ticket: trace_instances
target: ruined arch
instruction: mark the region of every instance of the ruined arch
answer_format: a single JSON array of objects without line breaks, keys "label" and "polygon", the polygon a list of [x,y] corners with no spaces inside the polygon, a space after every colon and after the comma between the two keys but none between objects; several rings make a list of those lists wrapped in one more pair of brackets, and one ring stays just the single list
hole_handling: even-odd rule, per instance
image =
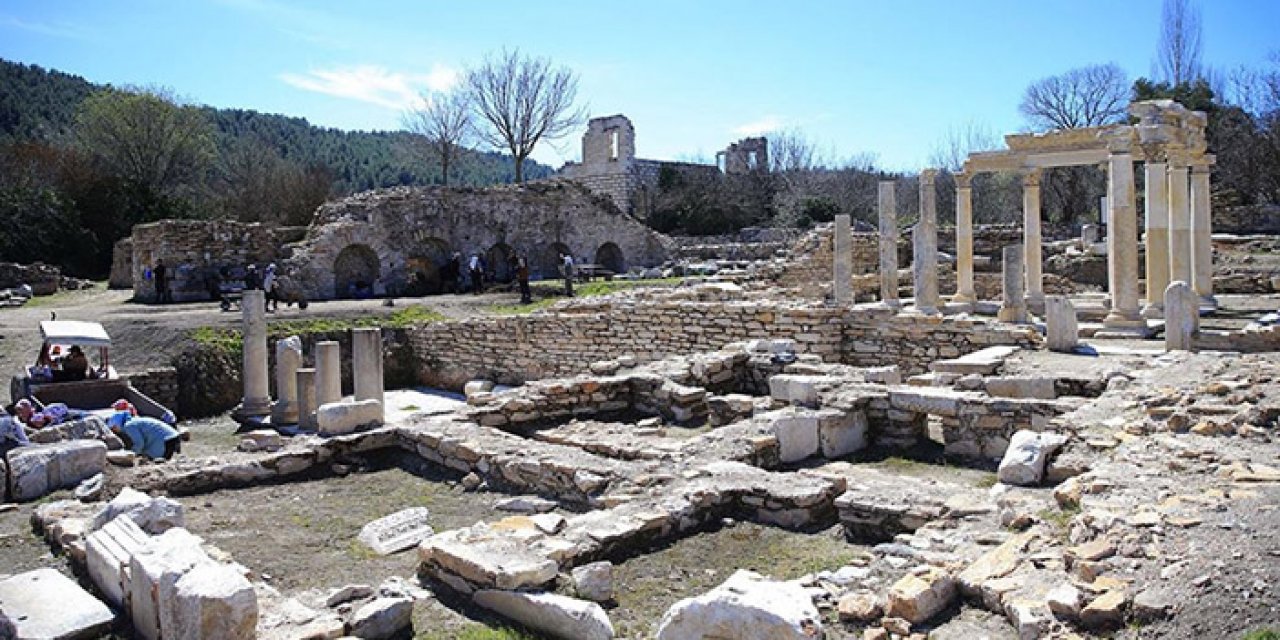
[{"label": "ruined arch", "polygon": [[351,244],[341,250],[334,261],[334,298],[350,298],[364,295],[373,296],[374,287],[380,276],[380,263],[377,253],[367,244]]},{"label": "ruined arch", "polygon": [[435,237],[426,237],[418,240],[406,261],[406,266],[410,283],[408,291],[409,295],[423,295],[441,293],[454,288],[457,273],[451,273],[450,262],[453,250],[445,240]]},{"label": "ruined arch", "polygon": [[501,283],[510,283],[514,278],[514,270],[511,263],[515,255],[514,249],[505,243],[499,242],[490,247],[485,254],[486,267],[487,271],[486,275],[492,282]]},{"label": "ruined arch", "polygon": [[555,242],[544,246],[530,266],[537,270],[537,275],[542,279],[556,279],[560,277],[561,253],[573,254],[570,249],[565,243]]},{"label": "ruined arch", "polygon": [[616,274],[626,273],[626,263],[624,254],[618,245],[613,242],[606,242],[597,249],[594,259],[595,263]]}]

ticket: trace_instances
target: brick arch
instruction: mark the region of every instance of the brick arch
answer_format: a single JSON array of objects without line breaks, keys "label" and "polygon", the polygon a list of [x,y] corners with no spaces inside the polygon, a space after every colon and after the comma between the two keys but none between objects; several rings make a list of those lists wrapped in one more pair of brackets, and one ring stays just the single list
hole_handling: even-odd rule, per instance
[{"label": "brick arch", "polygon": [[334,298],[349,298],[365,295],[372,296],[380,276],[380,261],[377,253],[367,244],[350,244],[343,248],[335,258],[333,267],[334,281]]},{"label": "brick arch", "polygon": [[625,257],[620,247],[615,243],[610,241],[602,244],[596,251],[594,259],[595,263],[615,273],[625,273],[627,269]]}]

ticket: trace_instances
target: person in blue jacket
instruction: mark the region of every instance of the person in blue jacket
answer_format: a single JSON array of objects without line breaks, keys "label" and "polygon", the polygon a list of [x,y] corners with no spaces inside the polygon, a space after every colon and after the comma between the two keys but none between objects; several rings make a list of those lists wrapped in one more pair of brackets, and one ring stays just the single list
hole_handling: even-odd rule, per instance
[{"label": "person in blue jacket", "polygon": [[181,450],[181,434],[174,428],[157,419],[144,416],[133,416],[129,411],[117,411],[108,418],[108,424],[114,433],[122,437],[133,451],[153,459],[169,459]]}]

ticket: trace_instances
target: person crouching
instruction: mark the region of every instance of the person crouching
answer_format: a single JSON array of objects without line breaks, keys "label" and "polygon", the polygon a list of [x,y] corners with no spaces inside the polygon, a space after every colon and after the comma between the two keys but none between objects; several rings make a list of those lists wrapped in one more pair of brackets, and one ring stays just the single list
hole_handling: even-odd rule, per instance
[{"label": "person crouching", "polygon": [[132,415],[127,411],[118,411],[109,417],[108,424],[114,434],[121,437],[134,452],[152,459],[170,459],[181,450],[181,435],[177,430],[161,421],[150,417]]}]

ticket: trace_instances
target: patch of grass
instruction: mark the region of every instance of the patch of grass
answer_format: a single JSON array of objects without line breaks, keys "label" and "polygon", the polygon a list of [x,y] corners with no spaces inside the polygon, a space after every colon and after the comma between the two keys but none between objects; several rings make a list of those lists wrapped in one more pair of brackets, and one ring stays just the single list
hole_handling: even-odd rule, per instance
[{"label": "patch of grass", "polygon": [[1280,640],[1280,631],[1270,628],[1260,629],[1248,632],[1242,636],[1242,640]]},{"label": "patch of grass", "polygon": [[478,623],[474,623],[459,629],[428,631],[415,636],[415,640],[537,640],[536,637],[509,627],[489,627]]},{"label": "patch of grass", "polygon": [[[671,287],[680,283],[683,278],[661,278],[663,279],[598,281],[574,285],[575,298],[582,298],[606,295],[629,289],[644,287]],[[543,296],[529,304],[501,305],[491,305],[488,311],[500,315],[517,315],[535,312],[546,308],[563,299],[557,295],[563,288],[561,281],[546,281],[532,287],[533,291]],[[555,286],[549,283],[556,282]]]},{"label": "patch of grass", "polygon": [[415,404],[410,404],[399,408],[404,411],[418,411],[422,408]]},{"label": "patch of grass", "polygon": [[357,540],[351,540],[348,545],[348,554],[356,560],[367,560],[377,558],[378,554],[370,548]]},{"label": "patch of grass", "polygon": [[1041,520],[1053,526],[1062,542],[1066,543],[1070,528],[1070,521],[1081,512],[1081,508],[1077,505],[1059,509],[1053,509],[1051,508],[1040,511],[1037,515]]},{"label": "patch of grass", "polygon": [[[342,318],[322,317],[273,321],[268,321],[268,337],[277,339],[293,335],[303,335],[319,333],[340,333],[354,328],[375,327],[394,329],[406,328],[444,320],[445,316],[425,305],[411,305],[399,309],[387,316],[364,316],[356,318]],[[239,329],[214,327],[198,327],[189,334],[198,344],[228,353],[238,353],[242,348],[242,335]]]},{"label": "patch of grass", "polygon": [[985,473],[974,482],[975,487],[987,489],[995,486],[998,482],[998,477],[996,473]]}]

